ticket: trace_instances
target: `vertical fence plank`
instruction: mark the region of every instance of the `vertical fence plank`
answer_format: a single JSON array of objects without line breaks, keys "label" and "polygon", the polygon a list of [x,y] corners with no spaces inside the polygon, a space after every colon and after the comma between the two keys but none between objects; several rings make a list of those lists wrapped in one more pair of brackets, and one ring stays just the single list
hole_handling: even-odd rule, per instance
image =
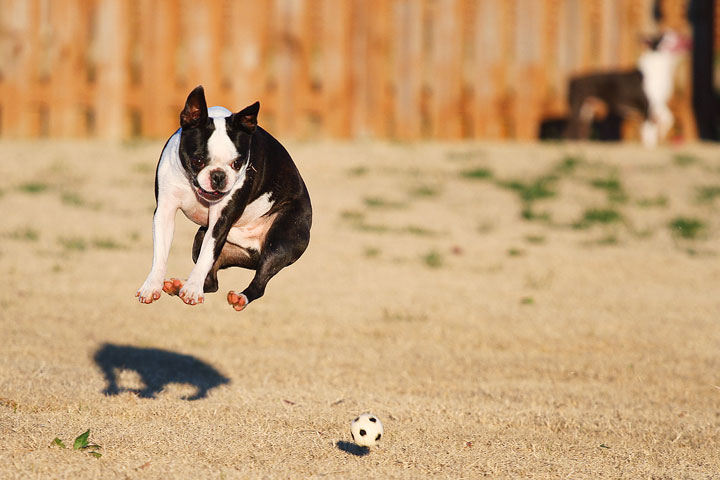
[{"label": "vertical fence plank", "polygon": [[546,46],[542,35],[544,20],[547,13],[544,3],[536,0],[518,0],[518,10],[524,12],[518,16],[518,27],[516,33],[516,67],[515,71],[517,91],[513,114],[515,119],[515,138],[522,140],[530,140],[536,138],[541,117],[545,83],[545,77],[541,62],[545,58]]},{"label": "vertical fence plank", "polygon": [[543,111],[543,117],[559,117],[565,109],[568,78],[567,69],[564,62],[564,57],[561,53],[561,49],[564,45],[563,38],[563,30],[560,26],[564,13],[563,0],[545,0],[545,6],[544,37],[546,54],[544,63],[545,67],[546,89],[545,105]]},{"label": "vertical fence plank", "polygon": [[123,0],[104,0],[98,4],[97,34],[93,51],[97,73],[96,95],[94,101],[96,120],[96,130],[99,137],[107,139],[117,139],[125,137],[128,133],[125,106],[127,79],[127,3]]},{"label": "vertical fence plank", "polygon": [[422,80],[422,13],[426,2],[411,0],[397,0],[394,5],[393,20],[393,83],[394,105],[392,132],[395,137],[404,140],[409,140],[419,138],[421,130],[421,113],[420,108]]},{"label": "vertical fence plank", "polygon": [[619,53],[619,24],[618,20],[620,14],[619,3],[615,1],[609,2],[606,1],[602,3],[601,18],[601,29],[603,40],[601,46],[600,66],[604,68],[611,68]]},{"label": "vertical fence plank", "polygon": [[84,45],[78,43],[78,33],[82,27],[79,23],[81,19],[79,13],[80,7],[77,0],[57,0],[49,5],[49,64],[50,70],[48,79],[50,86],[48,102],[48,135],[55,137],[77,136],[82,133],[83,128],[78,101],[77,89],[82,86],[82,59],[78,58]]},{"label": "vertical fence plank", "polygon": [[500,3],[500,48],[501,56],[492,67],[491,75],[495,84],[495,96],[494,100],[496,115],[492,118],[493,124],[494,137],[499,139],[514,138],[516,131],[515,119],[513,108],[517,93],[512,81],[512,68],[515,64],[516,60],[515,56],[516,52],[515,44],[516,40],[517,5],[513,0]]},{"label": "vertical fence plank", "polygon": [[221,5],[217,0],[207,2],[188,2],[182,4],[182,21],[181,25],[185,55],[185,60],[188,66],[184,84],[185,90],[189,91],[200,83],[204,86],[208,106],[219,105],[221,101],[222,94],[220,90],[220,57],[219,53],[223,31],[225,25],[221,17]]},{"label": "vertical fence plank", "polygon": [[178,29],[177,0],[141,0],[140,17],[141,25],[139,43],[141,47],[141,71],[142,101],[140,107],[142,134],[151,137],[164,137],[178,127],[179,108],[173,109],[170,105],[182,103],[183,98],[175,97],[175,72],[173,66],[177,49]]},{"label": "vertical fence plank", "polygon": [[2,111],[2,134],[11,137],[34,136],[38,133],[34,123],[35,118],[32,101],[33,92],[32,88],[36,80],[37,35],[38,1],[12,0],[5,0],[0,21],[5,32],[6,51],[9,57],[2,65],[4,92]]},{"label": "vertical fence plank", "polygon": [[275,84],[277,89],[277,97],[276,108],[278,132],[283,135],[295,136],[300,135],[307,102],[307,80],[308,76],[307,50],[304,42],[306,5],[304,0],[277,0],[276,6],[277,21],[273,23],[276,46]]},{"label": "vertical fence plank", "polygon": [[391,123],[392,101],[391,96],[390,59],[392,5],[390,0],[368,0],[370,11],[375,13],[368,26],[368,56],[367,60],[368,76],[368,98],[366,124],[369,134],[375,137],[386,137],[390,135]]},{"label": "vertical fence plank", "polygon": [[463,42],[461,17],[462,13],[462,5],[460,0],[437,0],[433,6],[432,56],[430,74],[427,78],[429,87],[432,93],[430,110],[431,136],[435,138],[450,139],[459,139],[462,135],[462,121],[460,104],[462,95],[462,62]]},{"label": "vertical fence plank", "polygon": [[348,18],[350,29],[350,46],[348,54],[350,74],[349,95],[346,99],[350,109],[349,116],[349,127],[345,136],[361,137],[367,135],[366,123],[369,92],[368,67],[368,29],[371,13],[367,0],[349,0],[350,5]]},{"label": "vertical fence plank", "polygon": [[488,136],[488,126],[491,115],[491,102],[492,88],[488,76],[495,49],[488,48],[492,42],[492,30],[497,27],[493,15],[494,5],[489,2],[493,0],[474,0],[474,8],[472,29],[471,70],[470,79],[472,90],[472,111],[471,116],[473,124],[473,136],[481,138]]},{"label": "vertical fence plank", "polygon": [[270,109],[271,105],[266,100],[265,92],[267,84],[267,35],[268,21],[271,11],[264,3],[253,0],[230,1],[230,18],[227,20],[230,26],[230,44],[225,51],[224,61],[227,65],[222,69],[227,72],[228,79],[231,83],[232,97],[230,103],[232,107],[238,109],[251,104],[257,100],[261,100],[261,118],[265,116],[265,111]]},{"label": "vertical fence plank", "polygon": [[322,78],[323,104],[322,113],[324,130],[333,136],[342,138],[350,135],[351,122],[349,106],[351,73],[350,65],[354,59],[350,58],[351,46],[351,32],[350,27],[352,11],[348,2],[339,2],[335,0],[324,0],[322,4],[323,14],[322,60],[323,72]]}]

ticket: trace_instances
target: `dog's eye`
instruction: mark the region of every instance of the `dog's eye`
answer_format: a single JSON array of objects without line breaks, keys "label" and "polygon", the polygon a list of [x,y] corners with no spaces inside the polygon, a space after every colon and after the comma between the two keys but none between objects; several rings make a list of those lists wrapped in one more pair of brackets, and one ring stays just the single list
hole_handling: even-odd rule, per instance
[{"label": "dog's eye", "polygon": [[199,170],[203,168],[205,166],[205,162],[203,158],[197,157],[193,157],[191,160],[191,164],[194,169]]},{"label": "dog's eye", "polygon": [[237,156],[239,157],[236,157],[232,165],[232,168],[239,171],[241,169],[244,162],[242,158],[243,157]]}]

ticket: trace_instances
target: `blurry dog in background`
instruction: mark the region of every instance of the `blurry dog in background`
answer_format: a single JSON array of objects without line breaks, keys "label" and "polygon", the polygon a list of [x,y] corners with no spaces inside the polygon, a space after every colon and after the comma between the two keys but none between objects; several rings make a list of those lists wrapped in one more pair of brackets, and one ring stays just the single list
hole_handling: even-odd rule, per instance
[{"label": "blurry dog in background", "polygon": [[631,112],[638,112],[643,119],[641,134],[643,144],[649,147],[653,147],[666,136],[675,120],[667,104],[673,94],[675,72],[683,53],[689,49],[690,43],[686,37],[674,31],[668,31],[659,36],[646,40],[647,50],[638,58],[637,68],[629,70],[594,73],[571,78],[568,91],[570,115],[565,136],[570,139],[582,140],[590,138],[591,123],[599,111],[624,118]]}]

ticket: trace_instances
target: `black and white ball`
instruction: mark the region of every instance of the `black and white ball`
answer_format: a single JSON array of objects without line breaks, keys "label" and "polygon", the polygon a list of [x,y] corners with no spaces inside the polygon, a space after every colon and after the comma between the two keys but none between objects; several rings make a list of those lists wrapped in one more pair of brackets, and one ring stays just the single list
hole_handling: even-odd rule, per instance
[{"label": "black and white ball", "polygon": [[377,445],[380,441],[384,433],[383,425],[380,420],[376,416],[369,413],[365,413],[355,418],[351,423],[351,433],[353,440],[357,445],[365,447],[371,447]]}]

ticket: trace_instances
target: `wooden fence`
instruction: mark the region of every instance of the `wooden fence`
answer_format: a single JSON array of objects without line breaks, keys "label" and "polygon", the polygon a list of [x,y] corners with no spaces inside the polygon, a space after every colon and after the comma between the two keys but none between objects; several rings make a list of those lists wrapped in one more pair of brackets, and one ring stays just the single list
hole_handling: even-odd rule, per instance
[{"label": "wooden fence", "polygon": [[[116,139],[130,136],[165,137],[177,127],[179,112],[189,91],[198,84],[204,84],[209,105],[224,105],[236,110],[259,99],[261,124],[278,135],[300,138],[458,138],[536,139],[540,120],[566,112],[566,85],[569,74],[596,69],[633,66],[641,50],[639,34],[654,31],[650,0],[91,0],[0,0],[0,137],[96,137]],[[682,19],[686,0],[664,0],[667,23],[685,29]]]}]

